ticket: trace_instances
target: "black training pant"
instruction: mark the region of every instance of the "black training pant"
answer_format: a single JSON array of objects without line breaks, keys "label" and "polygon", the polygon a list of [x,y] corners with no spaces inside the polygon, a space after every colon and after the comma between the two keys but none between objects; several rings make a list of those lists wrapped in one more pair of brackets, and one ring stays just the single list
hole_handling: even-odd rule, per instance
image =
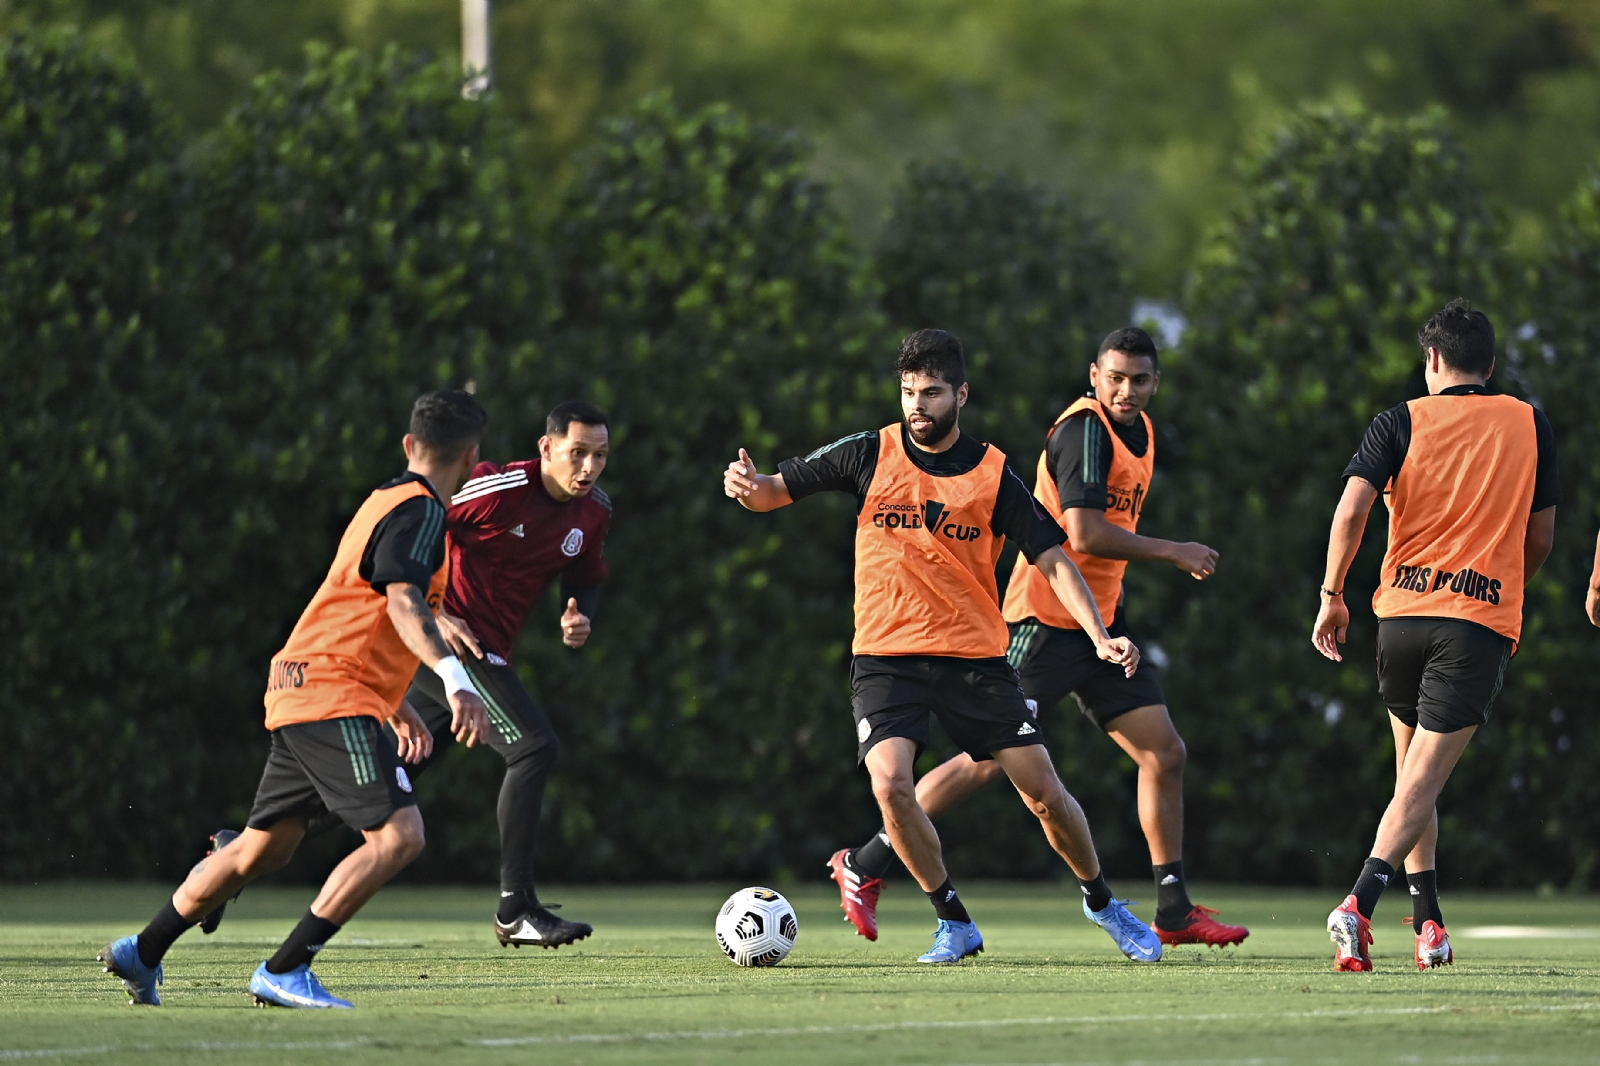
[{"label": "black training pant", "polygon": [[[545,787],[560,750],[552,725],[509,665],[498,665],[468,656],[462,660],[489,710],[490,730],[483,740],[507,761],[497,806],[502,855],[501,888],[503,892],[523,891],[535,899],[534,855]],[[441,679],[429,668],[420,668],[406,697],[428,726],[435,742],[430,758],[409,769],[413,777],[420,774],[441,757],[455,738],[450,731],[451,715]]]}]

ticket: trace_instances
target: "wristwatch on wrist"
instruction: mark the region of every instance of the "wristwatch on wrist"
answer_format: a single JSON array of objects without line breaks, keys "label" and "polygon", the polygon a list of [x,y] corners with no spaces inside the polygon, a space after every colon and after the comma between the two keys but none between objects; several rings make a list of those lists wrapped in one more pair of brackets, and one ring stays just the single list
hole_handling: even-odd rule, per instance
[{"label": "wristwatch on wrist", "polygon": [[1328,589],[1325,587],[1319,587],[1319,592],[1330,599],[1342,597],[1343,593],[1342,590],[1336,591]]}]

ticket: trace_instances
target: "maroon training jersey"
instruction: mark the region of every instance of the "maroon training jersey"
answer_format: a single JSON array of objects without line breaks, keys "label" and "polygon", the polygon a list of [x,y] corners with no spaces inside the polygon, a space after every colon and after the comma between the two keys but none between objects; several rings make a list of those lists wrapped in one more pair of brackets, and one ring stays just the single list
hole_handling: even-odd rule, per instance
[{"label": "maroon training jersey", "polygon": [[569,588],[600,585],[610,575],[603,548],[611,516],[611,500],[596,486],[589,495],[560,502],[550,496],[541,479],[539,459],[505,464],[479,463],[453,500],[448,512],[450,575],[444,609],[466,621],[486,652],[509,660],[511,648],[533,605],[558,575]]}]

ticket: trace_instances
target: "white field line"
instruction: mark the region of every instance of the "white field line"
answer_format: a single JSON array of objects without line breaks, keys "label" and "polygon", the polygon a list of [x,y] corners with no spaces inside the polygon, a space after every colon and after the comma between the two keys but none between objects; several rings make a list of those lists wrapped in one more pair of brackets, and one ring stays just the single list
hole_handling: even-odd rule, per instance
[{"label": "white field line", "polygon": [[1590,928],[1495,925],[1467,927],[1458,934],[1465,938],[1492,939],[1591,939],[1600,938],[1600,930]]},{"label": "white field line", "polygon": [[[1600,1010],[1600,1000],[1563,1005],[1449,1006],[1374,1009],[1364,1008],[1277,1012],[1189,1014],[1146,1014],[1055,1016],[1002,1019],[941,1020],[765,1028],[663,1031],[638,1033],[596,1033],[546,1037],[489,1038],[405,1045],[415,1047],[517,1047],[542,1045],[597,1044],[863,1034],[885,1032],[999,1028],[1029,1026],[1228,1021],[1414,1016],[1454,1014],[1586,1012]],[[0,1061],[142,1052],[275,1050],[332,1050],[372,1045],[399,1046],[402,1040],[355,1038],[335,1041],[261,1042],[196,1041],[163,1045],[141,1044],[35,1049],[0,1049]]]}]

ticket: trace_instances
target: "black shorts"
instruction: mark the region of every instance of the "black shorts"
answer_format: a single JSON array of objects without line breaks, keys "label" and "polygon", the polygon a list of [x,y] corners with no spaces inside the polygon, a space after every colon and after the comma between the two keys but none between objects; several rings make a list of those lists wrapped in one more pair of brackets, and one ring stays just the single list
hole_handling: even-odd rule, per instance
[{"label": "black shorts", "polygon": [[930,656],[857,656],[851,660],[852,711],[856,722],[859,764],[875,744],[891,736],[915,740],[919,750],[927,744],[931,715],[936,715],[952,740],[976,761],[989,760],[993,751],[1043,743],[1015,674],[1005,658],[968,659]]},{"label": "black shorts", "polygon": [[409,776],[399,761],[394,744],[373,716],[357,716],[283,726],[271,732],[271,746],[248,822],[250,828],[265,830],[288,817],[303,817],[309,822],[331,813],[358,831],[373,829],[384,823],[397,809],[416,805]]},{"label": "black shorts", "polygon": [[[1104,731],[1112,720],[1125,713],[1141,707],[1167,704],[1154,668],[1143,654],[1133,677],[1127,677],[1122,666],[1100,659],[1090,638],[1084,630],[1056,628],[1032,620],[1010,624],[1011,640],[1007,658],[1018,671],[1024,695],[1042,707],[1051,706],[1070,693],[1075,698],[1083,714]],[[1123,608],[1119,605],[1107,630],[1112,637],[1129,636]]]},{"label": "black shorts", "polygon": [[[490,730],[482,741],[507,760],[543,751],[547,760],[553,760],[559,749],[557,737],[548,719],[511,667],[502,660],[479,659],[468,655],[461,660],[489,711]],[[406,698],[427,724],[434,739],[434,750],[428,759],[410,769],[413,775],[422,773],[446,752],[454,737],[450,730],[451,715],[442,681],[432,669],[424,667],[418,670]]]},{"label": "black shorts", "polygon": [[1380,620],[1377,641],[1377,669],[1380,697],[1392,715],[1405,724],[1441,734],[1487,723],[1493,702],[1502,688],[1505,669],[1512,650],[1512,640],[1484,626],[1459,619],[1410,617]]}]

